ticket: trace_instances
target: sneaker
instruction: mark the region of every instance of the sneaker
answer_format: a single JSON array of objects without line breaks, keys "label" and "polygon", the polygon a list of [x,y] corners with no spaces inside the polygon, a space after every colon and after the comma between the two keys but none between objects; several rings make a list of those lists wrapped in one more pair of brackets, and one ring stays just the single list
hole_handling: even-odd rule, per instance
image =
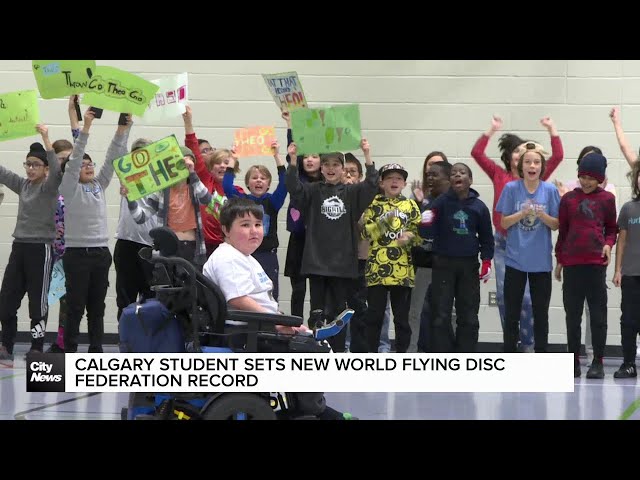
[{"label": "sneaker", "polygon": [[581,368],[579,363],[575,363],[574,366],[574,378],[579,378],[581,375]]},{"label": "sneaker", "polygon": [[637,369],[635,364],[631,363],[624,363],[620,366],[619,370],[614,373],[614,378],[620,379],[627,378],[637,378]]},{"label": "sneaker", "polygon": [[103,349],[102,346],[96,347],[90,346],[88,349],[88,353],[103,353]]},{"label": "sneaker", "polygon": [[65,353],[64,349],[60,348],[58,344],[57,343],[53,343],[46,351],[46,353]]},{"label": "sneaker", "polygon": [[603,365],[601,360],[599,361],[594,359],[594,360],[587,372],[586,378],[591,379],[603,379],[605,375]]},{"label": "sneaker", "polygon": [[14,358],[13,354],[10,354],[7,349],[4,345],[0,345],[0,366],[1,366],[9,368],[13,368],[14,364]]}]

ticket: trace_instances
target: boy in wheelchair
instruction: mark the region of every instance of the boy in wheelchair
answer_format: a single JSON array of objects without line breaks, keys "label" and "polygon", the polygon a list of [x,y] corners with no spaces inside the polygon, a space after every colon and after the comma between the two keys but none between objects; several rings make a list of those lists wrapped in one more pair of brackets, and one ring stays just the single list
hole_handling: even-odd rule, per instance
[{"label": "boy in wheelchair", "polygon": [[[191,324],[191,328],[185,329],[185,338],[189,343],[188,351],[219,352],[239,351],[252,352],[329,352],[330,348],[324,339],[339,333],[353,314],[352,310],[345,311],[332,323],[312,331],[302,324],[302,318],[279,315],[277,303],[271,295],[272,283],[258,262],[251,255],[261,243],[263,237],[262,208],[249,200],[236,197],[227,202],[221,210],[220,221],[225,240],[204,265],[204,276],[178,258],[173,257],[171,233],[165,228],[150,232],[160,250],[160,256],[154,259],[149,250],[145,253],[156,266],[156,271],[164,270],[166,278],[163,285],[156,285],[157,298],[182,320],[183,325]],[[323,393],[230,394],[214,402],[196,395],[188,403],[183,395],[176,398],[156,395],[156,417],[171,417],[158,412],[174,411],[174,405],[178,405],[177,411],[183,412],[186,405],[190,417],[195,411],[187,406],[205,402],[197,408],[203,418],[212,419],[233,417],[219,412],[243,411],[253,418],[305,418],[333,420],[355,419],[349,414],[339,412],[327,406]],[[272,412],[278,407],[277,415]]]},{"label": "boy in wheelchair", "polygon": [[[233,198],[224,205],[220,213],[220,222],[225,239],[224,243],[210,256],[203,269],[204,276],[210,279],[219,286],[229,307],[238,310],[271,314],[279,313],[277,303],[272,296],[272,282],[252,254],[262,243],[264,233],[262,224],[263,212],[260,206],[249,200],[240,198]],[[289,396],[295,399],[296,408],[300,414],[316,416],[321,419],[344,419],[349,417],[327,406],[323,393],[290,393]],[[299,326],[280,324],[274,327],[279,334],[296,334],[313,335],[312,331],[300,322]]]}]

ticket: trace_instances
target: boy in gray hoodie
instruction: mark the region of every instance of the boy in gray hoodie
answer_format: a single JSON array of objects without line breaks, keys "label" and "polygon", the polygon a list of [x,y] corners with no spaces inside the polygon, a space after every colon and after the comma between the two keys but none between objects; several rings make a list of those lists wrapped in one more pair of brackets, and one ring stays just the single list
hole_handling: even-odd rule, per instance
[{"label": "boy in gray hoodie", "polygon": [[130,117],[127,125],[119,127],[108,149],[105,162],[96,178],[92,159],[85,152],[90,130],[95,114],[89,109],[85,114],[83,127],[77,139],[72,153],[63,167],[64,174],[60,190],[65,200],[66,213],[65,224],[65,259],[63,264],[65,272],[68,310],[64,339],[65,353],[73,353],[77,351],[79,326],[86,307],[89,338],[89,353],[102,353],[102,343],[104,328],[105,299],[109,283],[108,278],[112,257],[108,247],[109,237],[108,233],[106,189],[112,180],[114,172],[113,163],[121,149],[126,147],[131,122]]},{"label": "boy in gray hoodie", "polygon": [[48,135],[48,126],[37,124],[36,129],[41,134],[45,147],[38,143],[33,143],[23,165],[26,170],[26,178],[13,173],[0,165],[0,182],[19,196],[17,223],[13,234],[14,240],[0,290],[0,321],[2,328],[2,345],[0,345],[0,365],[13,368],[13,350],[17,329],[17,311],[26,292],[29,296],[29,314],[31,319],[32,351],[42,352],[48,312],[48,294],[53,255],[52,246],[56,233],[54,217],[57,206],[58,190],[62,177],[59,164]]}]

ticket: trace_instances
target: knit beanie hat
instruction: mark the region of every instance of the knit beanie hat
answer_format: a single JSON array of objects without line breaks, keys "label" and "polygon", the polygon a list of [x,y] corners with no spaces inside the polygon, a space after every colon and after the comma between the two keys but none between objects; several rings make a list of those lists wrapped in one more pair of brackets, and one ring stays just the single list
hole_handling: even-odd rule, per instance
[{"label": "knit beanie hat", "polygon": [[580,161],[578,168],[578,176],[586,175],[595,178],[600,183],[604,182],[605,178],[605,172],[607,165],[607,160],[603,155],[593,152],[583,157]]},{"label": "knit beanie hat", "polygon": [[47,154],[42,144],[37,142],[30,145],[30,150],[26,157],[26,158],[33,157],[42,160],[46,167],[48,165]]}]

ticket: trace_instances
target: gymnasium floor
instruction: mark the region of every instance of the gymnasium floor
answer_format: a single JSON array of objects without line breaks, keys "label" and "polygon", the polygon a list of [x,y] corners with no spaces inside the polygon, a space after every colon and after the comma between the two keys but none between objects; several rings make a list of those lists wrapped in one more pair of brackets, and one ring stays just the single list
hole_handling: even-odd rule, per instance
[{"label": "gymnasium floor", "polygon": [[[620,365],[620,359],[605,359],[605,380],[586,380],[584,367],[582,377],[576,380],[575,393],[339,393],[326,394],[329,405],[339,410],[351,412],[362,420],[434,420],[439,419],[458,420],[517,420],[572,419],[616,420],[632,402],[640,397],[640,386],[635,379],[627,380],[614,380],[613,373]],[[0,420],[119,420],[122,407],[126,406],[128,393],[26,393],[24,354],[28,345],[16,345],[15,365],[13,369],[0,368]],[[640,411],[636,411],[631,418],[640,420]]]}]

